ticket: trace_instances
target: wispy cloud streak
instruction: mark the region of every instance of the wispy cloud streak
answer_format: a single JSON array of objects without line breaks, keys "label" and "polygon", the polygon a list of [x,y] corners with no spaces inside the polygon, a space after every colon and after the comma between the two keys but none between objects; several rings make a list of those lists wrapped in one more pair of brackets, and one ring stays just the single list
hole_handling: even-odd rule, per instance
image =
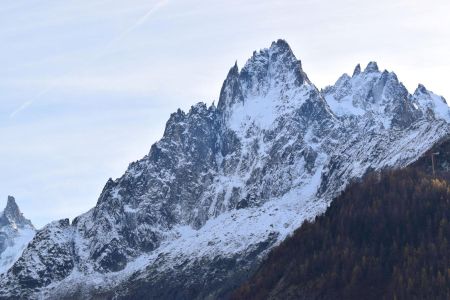
[{"label": "wispy cloud streak", "polygon": [[[100,59],[105,56],[108,52],[110,50],[121,41],[123,40],[134,31],[146,23],[150,17],[156,13],[161,8],[169,3],[169,0],[162,0],[157,2],[154,6],[135,22],[121,33],[109,41],[103,49],[96,55],[89,60],[82,64],[81,69],[78,66],[77,72],[88,69],[94,62]],[[53,90],[59,85],[56,83],[60,81],[55,81],[47,87],[30,99],[24,102],[16,109],[10,113],[10,118],[14,118],[18,114],[30,107],[33,103],[41,98]],[[60,79],[69,77],[74,75],[76,72],[75,70],[71,70],[61,76],[60,75]]]}]

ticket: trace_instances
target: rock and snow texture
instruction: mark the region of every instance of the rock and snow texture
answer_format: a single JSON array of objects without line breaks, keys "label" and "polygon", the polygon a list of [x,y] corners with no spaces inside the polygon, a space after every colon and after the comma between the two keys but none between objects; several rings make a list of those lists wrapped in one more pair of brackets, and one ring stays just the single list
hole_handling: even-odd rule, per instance
[{"label": "rock and snow texture", "polygon": [[8,196],[6,208],[0,214],[0,274],[6,272],[19,258],[25,248],[35,235],[35,230],[31,222],[24,217],[20,211],[13,196]]},{"label": "rock and snow texture", "polygon": [[412,97],[414,104],[416,108],[420,107],[422,111],[428,113],[446,121],[450,123],[450,115],[447,102],[442,96],[439,96],[428,90],[420,83],[418,87]]},{"label": "rock and snow texture", "polygon": [[362,71],[358,65],[352,77],[345,74],[335,84],[320,91],[310,81],[286,42],[279,40],[266,49],[254,53],[240,72],[237,64],[231,68],[224,82],[217,107],[199,103],[186,113],[180,110],[170,116],[162,139],[151,147],[149,154],[140,160],[132,163],[121,178],[108,181],[95,207],[70,223],[66,220],[52,223],[40,230],[20,258],[7,273],[0,277],[0,298],[9,296],[39,298],[140,297],[162,299],[222,297],[253,270],[269,249],[281,241],[306,219],[311,219],[324,211],[330,202],[352,179],[361,177],[370,170],[407,166],[449,133],[448,108],[442,99],[422,87],[412,96],[392,72],[381,71],[373,61]]}]

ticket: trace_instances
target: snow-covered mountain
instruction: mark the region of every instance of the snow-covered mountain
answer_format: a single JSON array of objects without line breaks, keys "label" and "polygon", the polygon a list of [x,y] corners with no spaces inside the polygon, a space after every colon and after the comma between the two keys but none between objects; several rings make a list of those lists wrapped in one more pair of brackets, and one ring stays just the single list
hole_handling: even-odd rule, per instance
[{"label": "snow-covered mountain", "polygon": [[267,48],[254,53],[241,70],[234,64],[222,85],[218,106],[199,103],[186,112],[179,110],[170,116],[162,139],[152,146],[148,155],[130,165],[122,177],[107,182],[95,207],[71,222],[63,220],[51,223],[38,232],[21,257],[6,274],[0,276],[0,297],[63,298],[115,297],[119,298],[182,299],[226,297],[227,293],[249,275],[271,248],[291,233],[306,219],[311,219],[324,211],[332,199],[352,180],[371,170],[407,166],[437,142],[447,137],[449,132],[449,110],[444,99],[420,86],[412,96],[393,73],[379,70],[376,63],[371,62],[363,72],[358,65],[352,77],[345,74],[332,86],[319,91],[307,76],[286,42],[280,39]]},{"label": "snow-covered mountain", "polygon": [[35,229],[31,222],[24,217],[16,203],[14,197],[8,195],[7,204],[3,212],[0,212],[0,274],[7,271],[21,255],[23,251],[35,234]]}]

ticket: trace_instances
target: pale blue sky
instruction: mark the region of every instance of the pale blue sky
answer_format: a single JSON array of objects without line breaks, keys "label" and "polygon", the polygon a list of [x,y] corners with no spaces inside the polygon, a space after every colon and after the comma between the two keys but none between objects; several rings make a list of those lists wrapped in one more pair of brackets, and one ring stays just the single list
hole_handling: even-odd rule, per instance
[{"label": "pale blue sky", "polygon": [[288,41],[312,81],[320,88],[332,83],[344,72],[351,73],[356,64],[376,60],[381,68],[393,69],[411,92],[420,82],[437,93],[450,98],[448,75],[450,71],[450,3],[446,1],[355,1],[351,0],[335,1],[237,1],[73,0],[5,0],[0,5],[0,168],[0,206],[5,206],[7,194],[14,195],[26,216],[39,226],[56,219],[75,216],[93,207],[107,179],[119,177],[130,162],[141,158],[160,137],[169,114],[179,107],[185,110],[198,101],[210,102],[217,100],[221,85],[229,68],[237,61],[241,67],[254,50],[269,46],[272,41],[282,37]]}]

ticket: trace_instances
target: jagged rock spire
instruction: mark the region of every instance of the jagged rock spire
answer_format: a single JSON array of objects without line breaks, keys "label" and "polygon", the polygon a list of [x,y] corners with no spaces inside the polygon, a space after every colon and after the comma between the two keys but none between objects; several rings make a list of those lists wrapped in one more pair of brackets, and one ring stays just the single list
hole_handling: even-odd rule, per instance
[{"label": "jagged rock spire", "polygon": [[247,61],[240,72],[236,62],[230,70],[223,84],[220,95],[218,104],[218,108],[222,113],[236,103],[242,103],[250,96],[255,96],[264,97],[268,90],[272,89],[276,86],[280,87],[284,86],[287,88],[299,87],[305,83],[310,83],[309,79],[302,69],[301,61],[296,58],[287,42],[281,39],[273,42],[269,48],[254,52],[252,57]]},{"label": "jagged rock spire", "polygon": [[361,72],[361,68],[360,64],[357,64],[357,66],[355,68],[352,76],[356,76],[360,74]]},{"label": "jagged rock spire", "polygon": [[229,107],[235,103],[239,101],[243,101],[243,96],[241,90],[239,79],[239,69],[236,61],[233,67],[229,71],[227,76],[222,86],[221,90],[218,104],[218,108],[220,111],[224,111],[226,107]]},{"label": "jagged rock spire", "polygon": [[254,52],[253,56],[247,61],[241,72],[240,77],[243,82],[247,81],[246,87],[253,88],[255,83],[259,85],[263,83],[268,83],[276,77],[286,82],[294,80],[294,83],[299,86],[306,82],[310,83],[307,75],[303,72],[301,61],[296,58],[292,50],[286,41],[280,39],[275,42],[272,42],[271,46],[258,52]]},{"label": "jagged rock spire", "polygon": [[415,93],[421,92],[420,93],[424,94],[428,93],[428,91],[424,85],[419,83],[417,89],[416,87]]},{"label": "jagged rock spire", "polygon": [[437,118],[447,120],[445,121],[450,122],[450,110],[448,106],[447,102],[445,98],[436,94],[429,90],[422,84],[418,84],[418,86],[412,96],[413,101],[427,114],[430,114],[430,112]]},{"label": "jagged rock spire", "polygon": [[435,99],[438,99],[444,103],[447,104],[447,102],[445,98],[441,96],[439,96],[435,94],[431,91],[427,89],[424,85],[419,83],[414,93],[414,95],[418,96],[419,95],[425,95],[429,97],[431,97],[433,94]]},{"label": "jagged rock spire", "polygon": [[3,212],[4,213],[0,215],[0,225],[10,224],[14,224],[17,226],[22,227],[26,225],[32,226],[31,222],[27,219],[24,217],[17,204],[14,197],[12,196],[8,196],[7,203],[7,204]]},{"label": "jagged rock spire", "polygon": [[8,196],[7,200],[7,204],[5,209],[4,212],[10,214],[10,215],[18,217],[21,214],[18,206],[15,201],[15,198],[12,196]]},{"label": "jagged rock spire", "polygon": [[365,73],[378,72],[379,72],[379,69],[377,63],[375,61],[371,61],[367,66],[364,71]]}]

